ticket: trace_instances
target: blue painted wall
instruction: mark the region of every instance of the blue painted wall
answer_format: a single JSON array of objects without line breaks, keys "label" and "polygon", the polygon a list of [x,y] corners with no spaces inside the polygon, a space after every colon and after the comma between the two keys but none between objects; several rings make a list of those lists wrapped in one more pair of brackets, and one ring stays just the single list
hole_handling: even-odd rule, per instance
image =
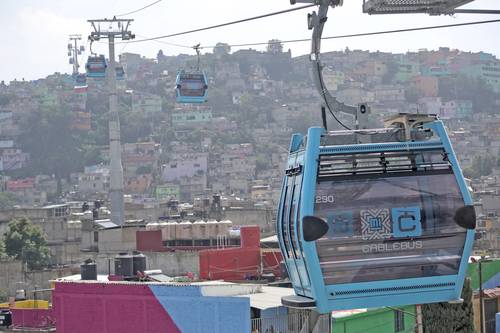
[{"label": "blue painted wall", "polygon": [[150,288],[160,303],[173,320],[179,329],[184,333],[250,333],[250,304],[248,298],[234,297],[225,297],[203,296],[199,286],[181,286],[149,285]]}]

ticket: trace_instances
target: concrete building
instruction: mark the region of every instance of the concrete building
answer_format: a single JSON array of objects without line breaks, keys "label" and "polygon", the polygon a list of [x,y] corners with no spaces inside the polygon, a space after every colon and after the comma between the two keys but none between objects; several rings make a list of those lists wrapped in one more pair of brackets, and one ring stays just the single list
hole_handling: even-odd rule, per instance
[{"label": "concrete building", "polygon": [[140,93],[134,92],[132,95],[132,112],[151,113],[158,113],[162,111],[162,101],[160,96],[152,94]]},{"label": "concrete building", "polygon": [[490,61],[485,63],[476,64],[463,68],[461,72],[466,75],[471,76],[475,78],[480,78],[486,81],[492,88],[496,92],[500,92],[500,61]]},{"label": "concrete building", "polygon": [[1,216],[0,225],[5,226],[10,220],[18,218],[27,218],[33,223],[41,228],[45,235],[50,252],[52,264],[60,264],[72,262],[77,262],[81,259],[80,252],[81,230],[80,221],[71,220],[69,204],[58,204],[41,207],[34,207],[16,208],[9,210],[3,211]]},{"label": "concrete building", "polygon": [[212,113],[210,109],[199,109],[195,110],[184,111],[180,110],[175,110],[172,114],[171,119],[173,127],[179,129],[188,129],[192,128],[193,129],[198,128],[204,124],[206,124],[210,122],[212,118]]},{"label": "concrete building", "polygon": [[424,97],[437,97],[439,92],[439,88],[438,84],[439,82],[438,78],[431,76],[422,76],[418,75],[413,78],[412,82],[412,86],[415,87],[418,92]]}]

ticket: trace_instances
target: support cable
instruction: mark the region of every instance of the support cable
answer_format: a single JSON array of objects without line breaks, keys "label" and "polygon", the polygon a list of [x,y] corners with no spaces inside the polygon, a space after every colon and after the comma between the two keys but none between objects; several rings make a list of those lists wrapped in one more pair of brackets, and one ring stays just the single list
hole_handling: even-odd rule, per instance
[{"label": "support cable", "polygon": [[182,32],[153,37],[149,38],[141,39],[130,41],[132,43],[136,43],[155,40],[177,36],[213,29],[231,25],[237,24],[260,19],[273,16],[287,13],[315,6],[316,5],[312,4],[288,9],[252,17],[233,21],[201,28],[194,29]]},{"label": "support cable", "polygon": [[125,16],[139,12],[152,6],[162,1],[163,0],[158,0],[156,1],[138,9],[130,12],[117,15],[114,16],[116,17],[120,17]]},{"label": "support cable", "polygon": [[[380,31],[372,32],[366,32],[351,34],[329,36],[320,38],[323,40],[338,39],[360,37],[376,35],[389,34],[407,32],[428,30],[448,28],[473,25],[477,25],[495,23],[499,23],[500,19],[496,19],[494,20],[476,21],[461,23],[441,25],[437,25],[420,27],[397,29]],[[231,47],[262,46],[263,45],[276,44],[281,43],[285,44],[303,42],[309,42],[311,38],[304,38],[302,39],[297,39],[285,40],[273,42],[256,42],[252,43],[232,44],[228,45]],[[204,46],[200,49],[207,48],[212,48],[216,46]]]}]

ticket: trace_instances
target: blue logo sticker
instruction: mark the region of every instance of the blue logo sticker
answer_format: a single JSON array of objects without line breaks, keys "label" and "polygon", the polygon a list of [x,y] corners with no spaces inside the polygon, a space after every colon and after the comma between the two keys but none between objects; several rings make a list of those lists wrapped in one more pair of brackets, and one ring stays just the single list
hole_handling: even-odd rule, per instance
[{"label": "blue logo sticker", "polygon": [[420,207],[401,207],[399,208],[392,208],[393,234],[393,236],[397,238],[408,237],[417,237],[422,235],[421,217],[420,212]]},{"label": "blue logo sticker", "polygon": [[360,210],[361,227],[362,237],[363,240],[369,240],[386,239],[391,237],[391,228],[390,213],[389,209],[384,208],[380,209],[368,209]]},{"label": "blue logo sticker", "polygon": [[327,219],[328,224],[329,228],[327,235],[330,238],[334,237],[351,236],[353,235],[353,213],[350,211],[342,211],[328,214]]}]

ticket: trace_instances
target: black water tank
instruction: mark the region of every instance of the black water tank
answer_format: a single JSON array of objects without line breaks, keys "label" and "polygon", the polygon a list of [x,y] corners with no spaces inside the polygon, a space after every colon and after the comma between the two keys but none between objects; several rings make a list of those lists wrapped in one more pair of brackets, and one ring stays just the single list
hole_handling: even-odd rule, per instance
[{"label": "black water tank", "polygon": [[84,263],[80,265],[81,273],[81,280],[97,280],[97,270],[96,263],[89,259],[84,262]]},{"label": "black water tank", "polygon": [[132,256],[127,254],[128,253],[120,253],[119,255],[115,257],[114,261],[115,267],[115,275],[118,275],[126,277],[130,277],[135,275],[133,267],[133,258]]},{"label": "black water tank", "polygon": [[133,251],[133,270],[134,274],[137,274],[138,270],[139,272],[143,272],[147,269],[146,267],[147,259],[145,255],[138,251]]},{"label": "black water tank", "polygon": [[275,282],[276,280],[276,278],[274,274],[272,273],[265,273],[261,275],[261,277],[262,279],[267,281],[269,283]]},{"label": "black water tank", "polygon": [[0,310],[0,327],[9,327],[11,324],[12,326],[12,315],[10,310]]}]

